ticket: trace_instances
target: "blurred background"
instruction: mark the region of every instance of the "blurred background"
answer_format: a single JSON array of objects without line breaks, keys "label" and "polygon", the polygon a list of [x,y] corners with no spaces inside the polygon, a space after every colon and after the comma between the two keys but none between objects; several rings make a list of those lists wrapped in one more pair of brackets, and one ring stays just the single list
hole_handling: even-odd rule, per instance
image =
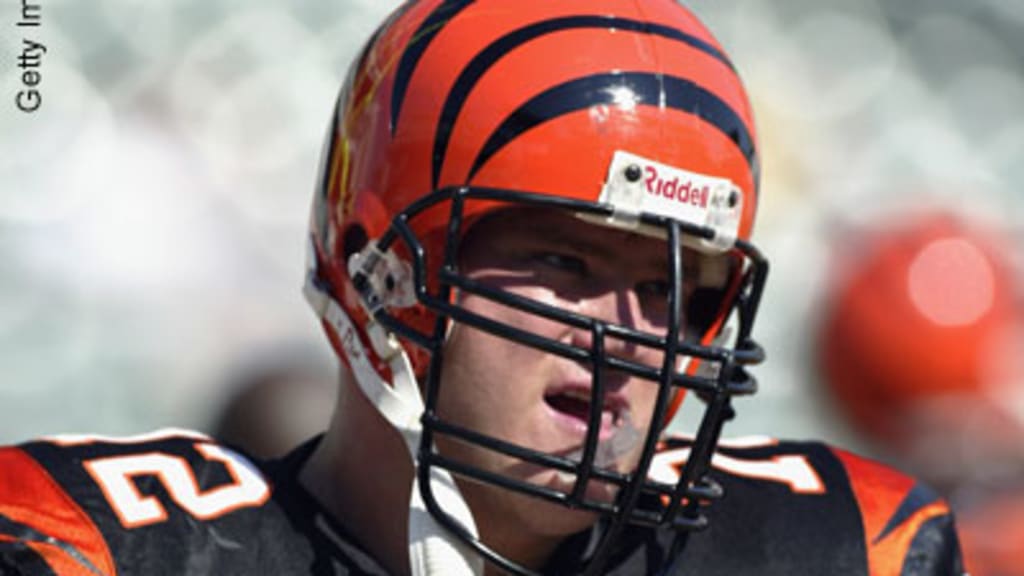
[{"label": "blurred background", "polygon": [[[0,15],[0,316],[0,443],[58,432],[134,433],[170,425],[217,430],[228,403],[241,391],[276,379],[303,381],[294,413],[307,428],[325,420],[333,383],[333,358],[301,296],[306,218],[321,141],[337,89],[360,45],[397,2],[380,0],[293,1],[183,0],[155,3],[138,0],[41,0],[41,26],[18,29],[19,4],[11,0]],[[821,344],[845,270],[856,266],[846,250],[922,211],[943,211],[1001,238],[999,287],[1016,301],[998,314],[1019,317],[1023,291],[1024,162],[1024,2],[1004,0],[704,0],[687,3],[715,32],[736,63],[755,102],[763,160],[761,212],[755,238],[773,265],[757,331],[770,359],[758,372],[763,388],[755,399],[739,401],[739,416],[726,433],[823,438],[913,469],[919,464],[858,425],[832,393]],[[35,113],[20,112],[13,100],[23,81],[16,64],[25,37],[47,45],[40,65],[42,105]],[[1024,409],[1023,381],[1001,387],[1018,420]],[[1022,353],[1021,339],[1006,338],[1001,355]]]}]

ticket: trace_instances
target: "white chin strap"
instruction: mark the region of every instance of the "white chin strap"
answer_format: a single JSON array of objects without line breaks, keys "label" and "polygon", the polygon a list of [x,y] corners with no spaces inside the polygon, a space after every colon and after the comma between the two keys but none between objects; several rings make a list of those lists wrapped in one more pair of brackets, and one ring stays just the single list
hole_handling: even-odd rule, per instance
[{"label": "white chin strap", "polygon": [[[367,327],[371,343],[378,356],[387,361],[394,380],[389,385],[375,369],[350,318],[334,299],[308,279],[302,292],[318,316],[334,329],[342,345],[357,382],[364,394],[391,425],[401,433],[415,468],[422,431],[420,419],[424,410],[423,401],[408,357],[395,336],[373,322]],[[483,574],[483,558],[469,546],[446,530],[428,510],[421,494],[418,475],[414,475],[410,501],[408,534],[410,569],[414,576],[442,575],[447,576],[479,576]],[[476,538],[477,530],[472,515],[451,475],[439,467],[431,467],[431,487],[439,506],[460,524],[465,531]]]}]

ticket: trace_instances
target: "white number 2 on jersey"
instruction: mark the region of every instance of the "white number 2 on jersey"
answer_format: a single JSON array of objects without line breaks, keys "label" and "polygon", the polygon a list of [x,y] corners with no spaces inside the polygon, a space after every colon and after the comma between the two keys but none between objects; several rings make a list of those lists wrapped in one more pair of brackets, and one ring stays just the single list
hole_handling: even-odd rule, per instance
[{"label": "white number 2 on jersey", "polygon": [[271,493],[267,483],[245,458],[226,448],[198,441],[193,447],[207,460],[219,462],[225,466],[233,481],[201,492],[191,465],[183,458],[160,452],[155,452],[98,458],[86,461],[83,465],[101,488],[111,506],[125,527],[134,528],[164,521],[168,513],[156,497],[141,495],[135,482],[137,476],[154,476],[161,482],[170,496],[179,507],[198,519],[209,520],[243,507],[257,506],[265,502]]}]

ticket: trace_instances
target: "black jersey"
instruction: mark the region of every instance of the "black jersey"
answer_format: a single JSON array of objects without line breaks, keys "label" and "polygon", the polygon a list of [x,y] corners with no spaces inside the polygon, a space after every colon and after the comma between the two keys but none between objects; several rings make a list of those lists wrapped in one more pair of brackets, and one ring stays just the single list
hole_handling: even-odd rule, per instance
[{"label": "black jersey", "polygon": [[[331,519],[297,482],[298,472],[316,444],[308,443],[281,460],[257,463],[201,434],[176,430],[127,439],[61,436],[0,450],[0,574],[120,575],[385,574],[352,534]],[[681,539],[670,529],[630,529],[618,543],[608,574],[792,575],[797,574],[945,575],[961,573],[959,551],[951,516],[944,502],[911,479],[888,468],[818,443],[783,443],[767,440],[720,449],[714,460],[716,478],[727,495],[709,509],[710,528]],[[685,441],[667,441],[651,472],[670,482],[689,452]],[[552,559],[551,572],[571,574],[586,535],[570,539]]]},{"label": "black jersey", "polygon": [[259,463],[200,434],[182,430],[169,430],[126,439],[62,436],[0,450],[0,574],[116,576],[302,574],[384,574],[383,570],[334,522],[297,483],[297,472],[313,449],[310,443],[281,460]]}]

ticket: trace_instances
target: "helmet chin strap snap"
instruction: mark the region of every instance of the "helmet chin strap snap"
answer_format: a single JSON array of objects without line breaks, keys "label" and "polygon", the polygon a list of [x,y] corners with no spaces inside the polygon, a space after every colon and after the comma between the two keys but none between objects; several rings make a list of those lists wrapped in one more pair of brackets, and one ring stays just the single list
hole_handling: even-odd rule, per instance
[{"label": "helmet chin strap snap", "polygon": [[[351,319],[341,306],[308,276],[303,290],[305,297],[318,316],[329,324],[338,336],[360,389],[385,419],[401,433],[414,467],[422,433],[421,418],[424,406],[409,358],[395,336],[372,321],[367,327],[371,343],[377,356],[387,361],[394,380],[390,385],[375,369]],[[410,498],[408,526],[408,545],[411,574],[415,576],[441,575],[464,576],[479,576],[483,574],[483,559],[461,540],[448,532],[431,514],[424,503],[418,474],[414,476]],[[440,505],[468,533],[477,536],[475,521],[453,478],[446,470],[433,466],[430,471],[431,490]]]}]

